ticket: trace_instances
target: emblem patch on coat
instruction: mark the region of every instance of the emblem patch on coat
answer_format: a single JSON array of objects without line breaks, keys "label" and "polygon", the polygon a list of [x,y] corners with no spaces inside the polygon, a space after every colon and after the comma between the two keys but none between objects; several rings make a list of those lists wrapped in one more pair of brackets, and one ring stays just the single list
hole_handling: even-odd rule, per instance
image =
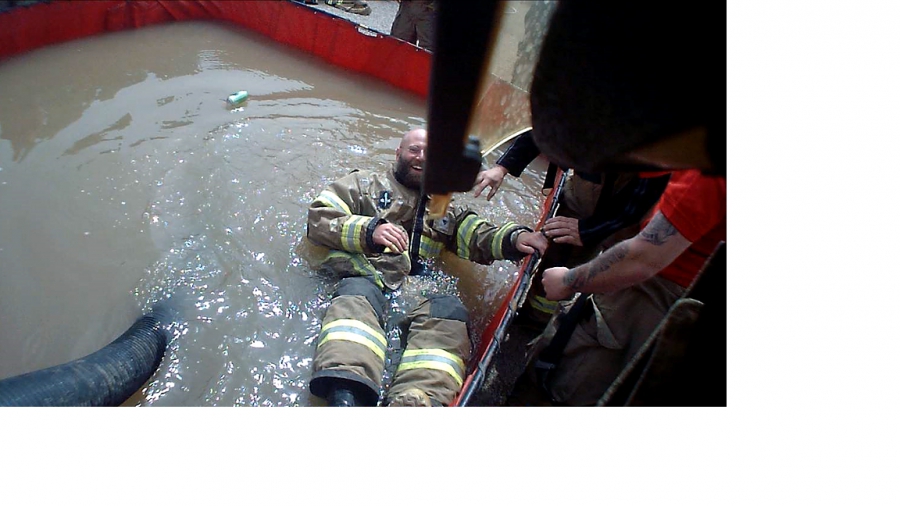
[{"label": "emblem patch on coat", "polygon": [[391,206],[392,198],[391,192],[387,191],[382,191],[379,195],[377,202],[378,208],[384,210]]},{"label": "emblem patch on coat", "polygon": [[445,216],[439,220],[435,221],[432,226],[433,229],[446,235],[450,235],[452,232],[451,224],[450,220],[448,216]]}]

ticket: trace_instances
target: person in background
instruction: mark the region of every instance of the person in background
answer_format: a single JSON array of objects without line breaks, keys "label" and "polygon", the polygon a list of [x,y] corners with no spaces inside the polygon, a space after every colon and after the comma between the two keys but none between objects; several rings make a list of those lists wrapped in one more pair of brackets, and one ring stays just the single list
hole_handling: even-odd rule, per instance
[{"label": "person in background", "polygon": [[[527,254],[545,251],[548,242],[542,234],[511,222],[496,227],[469,210],[452,206],[440,220],[425,219],[429,196],[420,194],[427,147],[427,132],[423,129],[414,129],[404,135],[396,152],[396,160],[392,172],[354,172],[328,185],[310,205],[308,212],[307,238],[331,250],[320,265],[342,279],[324,316],[313,365],[310,392],[334,406],[373,406],[378,403],[387,347],[384,325],[386,291],[396,290],[415,269],[419,258],[436,257],[446,248],[461,258],[483,264],[503,259],[517,262]],[[471,351],[467,327],[468,313],[458,297],[433,293],[427,296],[408,317],[408,335],[399,366],[386,394],[386,404],[392,406],[432,406],[449,405],[461,389]]]},{"label": "person in background", "polygon": [[[551,242],[534,279],[541,279],[543,271],[550,267],[578,265],[592,258],[610,242],[633,235],[638,230],[629,228],[638,224],[653,207],[666,187],[670,174],[648,166],[641,172],[632,164],[627,172],[618,172],[612,163],[605,172],[599,173],[586,173],[575,170],[573,176],[567,180],[562,193],[558,215],[547,220],[542,231]],[[490,188],[486,198],[490,200],[496,193],[507,173],[519,178],[525,167],[541,154],[528,131],[517,137],[506,151],[491,168],[479,173],[473,188],[477,199],[485,189]],[[537,282],[532,284],[523,307],[517,316],[517,323],[542,327],[550,320],[558,304],[546,297],[542,284]],[[556,170],[552,164],[549,170]]]},{"label": "person in background", "polygon": [[436,0],[399,0],[399,7],[391,27],[390,35],[413,44],[430,51],[434,51],[434,31]]}]

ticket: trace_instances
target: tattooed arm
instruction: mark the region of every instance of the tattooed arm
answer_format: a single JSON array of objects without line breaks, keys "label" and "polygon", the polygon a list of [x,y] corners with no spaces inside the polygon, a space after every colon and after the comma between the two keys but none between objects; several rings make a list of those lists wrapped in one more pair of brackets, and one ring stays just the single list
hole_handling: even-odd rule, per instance
[{"label": "tattooed arm", "polygon": [[677,258],[690,244],[661,213],[657,212],[638,235],[617,244],[605,251],[589,262],[573,269],[561,267],[547,269],[543,276],[543,282],[548,298],[552,300],[562,300],[578,292],[604,293],[613,292],[633,285],[651,278]]}]

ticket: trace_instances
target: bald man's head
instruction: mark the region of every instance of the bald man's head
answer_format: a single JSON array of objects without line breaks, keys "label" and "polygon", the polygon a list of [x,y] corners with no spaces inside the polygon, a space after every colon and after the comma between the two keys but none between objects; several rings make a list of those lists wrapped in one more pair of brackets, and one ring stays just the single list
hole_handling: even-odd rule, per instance
[{"label": "bald man's head", "polygon": [[396,151],[396,161],[394,169],[394,174],[398,182],[409,188],[417,190],[421,188],[424,168],[427,144],[427,131],[424,129],[413,129],[404,135]]}]

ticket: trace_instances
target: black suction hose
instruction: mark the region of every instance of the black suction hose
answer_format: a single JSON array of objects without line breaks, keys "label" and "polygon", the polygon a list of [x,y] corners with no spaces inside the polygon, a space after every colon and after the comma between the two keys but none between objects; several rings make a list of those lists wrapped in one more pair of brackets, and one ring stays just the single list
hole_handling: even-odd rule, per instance
[{"label": "black suction hose", "polygon": [[173,321],[174,312],[168,305],[157,304],[151,311],[140,318],[124,333],[114,341],[98,351],[87,356],[64,364],[0,380],[0,407],[7,406],[119,406],[141,387],[155,371],[159,365],[171,336],[168,326]]}]

